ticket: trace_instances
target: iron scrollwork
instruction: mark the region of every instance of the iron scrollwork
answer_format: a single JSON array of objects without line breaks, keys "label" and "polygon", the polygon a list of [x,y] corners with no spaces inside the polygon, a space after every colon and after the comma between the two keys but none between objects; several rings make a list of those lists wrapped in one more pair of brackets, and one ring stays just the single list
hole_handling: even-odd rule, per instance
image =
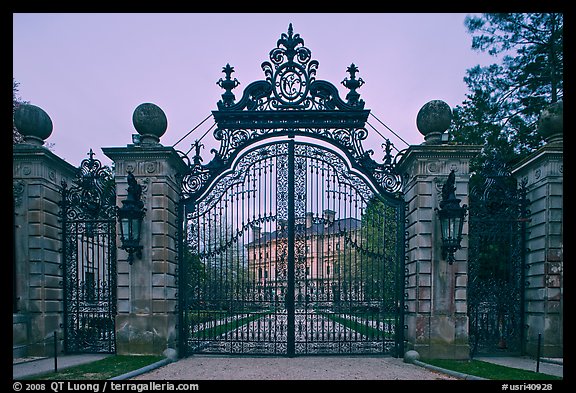
[{"label": "iron scrollwork", "polygon": [[94,153],[90,150],[88,159],[83,160],[70,187],[62,180],[60,208],[62,227],[62,237],[64,305],[64,327],[65,349],[68,353],[89,352],[115,353],[115,334],[114,319],[116,312],[116,228],[115,183],[110,169],[94,158]]},{"label": "iron scrollwork", "polygon": [[525,198],[526,192],[524,183],[517,185],[504,162],[496,157],[485,162],[473,181],[470,194],[469,243],[469,304],[471,348],[472,356],[477,353],[522,352],[523,306],[522,301],[524,266],[523,248],[525,242],[522,227],[526,225],[529,201]]},{"label": "iron scrollwork", "polygon": [[289,24],[288,33],[282,33],[276,47],[269,52],[269,60],[261,64],[266,79],[253,82],[246,87],[239,101],[235,103],[235,95],[231,92],[241,83],[235,78],[231,78],[235,68],[227,64],[223,69],[225,76],[216,83],[225,90],[217,104],[218,110],[212,112],[218,126],[213,134],[220,145],[218,150],[212,149],[213,159],[206,165],[201,165],[200,145],[196,145],[196,155],[182,181],[185,199],[197,197],[205,191],[209,184],[227,168],[241,150],[251,144],[273,136],[309,136],[331,143],[341,149],[386,192],[393,194],[401,190],[402,178],[395,170],[396,162],[392,158],[389,140],[387,144],[385,160],[381,165],[371,158],[372,150],[364,151],[362,143],[369,134],[364,126],[370,111],[364,108],[364,102],[357,91],[365,82],[356,76],[359,70],[354,63],[346,69],[350,76],[341,82],[349,91],[345,100],[341,99],[337,89],[332,83],[315,79],[319,63],[312,58],[310,49],[304,46],[304,39]]},{"label": "iron scrollwork", "polygon": [[[216,83],[225,90],[213,114],[217,126],[212,135],[221,145],[211,151],[213,157],[206,165],[201,155],[203,145],[199,140],[192,145],[193,156],[183,157],[188,163],[188,172],[182,176],[182,227],[186,230],[179,256],[186,280],[182,280],[179,306],[183,313],[180,347],[183,352],[294,354],[319,353],[403,353],[401,298],[403,283],[400,274],[404,249],[404,206],[401,194],[402,178],[396,171],[398,155],[394,159],[390,140],[383,145],[384,158],[381,164],[371,157],[375,153],[362,147],[369,134],[365,126],[370,111],[365,109],[358,90],[364,84],[354,63],[348,69],[349,76],[341,84],[350,91],[343,100],[333,84],[316,78],[318,64],[291,25],[269,53],[270,59],[261,65],[266,79],[253,82],[246,87],[237,102],[233,90],[241,84],[232,75],[234,68],[227,64],[223,69],[225,76]],[[360,330],[347,328],[351,324]]]},{"label": "iron scrollwork", "polygon": [[70,188],[64,179],[62,182],[63,199],[60,206],[65,208],[66,218],[70,220],[81,219],[115,219],[115,193],[113,176],[109,168],[102,166],[101,162],[94,158],[94,154],[91,149],[89,153],[89,158],[82,161],[80,166],[77,170],[73,185]]}]

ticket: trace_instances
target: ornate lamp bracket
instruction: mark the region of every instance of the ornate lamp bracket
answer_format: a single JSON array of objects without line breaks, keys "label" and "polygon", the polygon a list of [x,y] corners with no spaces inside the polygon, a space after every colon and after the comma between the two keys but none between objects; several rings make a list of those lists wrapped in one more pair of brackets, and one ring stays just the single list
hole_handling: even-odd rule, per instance
[{"label": "ornate lamp bracket", "polygon": [[454,255],[457,250],[461,248],[462,232],[465,215],[466,215],[467,205],[460,206],[460,199],[456,198],[455,193],[455,173],[453,169],[449,175],[447,180],[442,189],[442,199],[440,203],[440,209],[436,208],[440,221],[442,245],[442,257],[447,260],[450,265],[455,261]]}]

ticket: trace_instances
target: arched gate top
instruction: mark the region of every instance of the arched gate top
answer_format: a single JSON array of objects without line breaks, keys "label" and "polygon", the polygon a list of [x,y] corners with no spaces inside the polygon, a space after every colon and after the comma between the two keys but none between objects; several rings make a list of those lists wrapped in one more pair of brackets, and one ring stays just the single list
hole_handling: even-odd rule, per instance
[{"label": "arched gate top", "polygon": [[234,68],[228,64],[222,69],[225,76],[216,83],[225,90],[221,100],[217,103],[218,109],[212,112],[217,126],[213,136],[221,143],[218,151],[213,149],[214,158],[206,165],[201,164],[200,150],[203,146],[197,141],[195,145],[195,154],[190,165],[190,171],[183,178],[183,199],[195,198],[207,189],[212,180],[228,168],[241,150],[255,143],[271,137],[284,136],[306,136],[326,142],[339,148],[351,159],[357,169],[366,174],[383,193],[396,194],[401,190],[402,178],[395,170],[390,140],[385,143],[385,156],[382,165],[371,158],[372,150],[364,151],[362,144],[368,134],[365,125],[370,111],[364,108],[364,102],[357,91],[365,82],[356,76],[359,68],[353,63],[346,69],[349,74],[341,83],[349,90],[344,101],[340,96],[337,88],[330,82],[315,79],[319,62],[311,58],[311,51],[304,46],[304,41],[298,33],[294,33],[290,23],[287,33],[282,33],[277,45],[269,54],[270,61],[263,62],[261,66],[266,78],[248,84],[238,102],[232,91],[240,84],[232,75]]}]

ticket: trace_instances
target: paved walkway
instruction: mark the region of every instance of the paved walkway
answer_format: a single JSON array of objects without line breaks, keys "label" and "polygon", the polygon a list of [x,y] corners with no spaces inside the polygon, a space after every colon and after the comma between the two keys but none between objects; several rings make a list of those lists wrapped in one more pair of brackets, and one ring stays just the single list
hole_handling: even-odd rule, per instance
[{"label": "paved walkway", "polygon": [[236,380],[277,381],[300,380],[405,380],[445,380],[458,379],[450,375],[411,364],[404,363],[402,359],[380,356],[311,356],[290,358],[284,357],[237,357],[210,355],[194,355],[132,378],[136,380],[180,380],[203,381],[213,380],[224,381]]},{"label": "paved walkway", "polygon": [[[188,380],[257,379],[347,379],[457,379],[449,374],[428,370],[416,365],[403,363],[402,359],[387,357],[360,357],[342,356],[320,357],[316,356],[291,358],[279,357],[237,357],[206,355],[195,355],[161,367],[133,377],[135,379],[161,380],[180,379]],[[54,358],[46,358],[13,364],[13,379],[20,379],[48,372],[54,371]],[[509,367],[536,371],[536,360],[526,357],[478,357],[474,359],[496,363]],[[86,354],[84,355],[65,355],[58,358],[58,370],[65,368],[98,360],[111,355],[99,354]],[[543,359],[540,363],[539,369],[541,373],[563,377],[563,359]]]},{"label": "paved walkway", "polygon": [[[54,371],[54,358],[40,358],[38,359],[26,361],[24,359],[13,364],[13,379],[22,379],[36,375]],[[102,359],[111,355],[107,354],[83,354],[79,355],[65,355],[57,357],[57,368],[60,370],[70,367],[88,363]]]},{"label": "paved walkway", "polygon": [[539,367],[535,359],[527,357],[475,357],[475,359],[514,368],[518,368],[536,372],[538,366],[538,368],[540,373],[562,377],[563,377],[563,359],[541,359]]}]

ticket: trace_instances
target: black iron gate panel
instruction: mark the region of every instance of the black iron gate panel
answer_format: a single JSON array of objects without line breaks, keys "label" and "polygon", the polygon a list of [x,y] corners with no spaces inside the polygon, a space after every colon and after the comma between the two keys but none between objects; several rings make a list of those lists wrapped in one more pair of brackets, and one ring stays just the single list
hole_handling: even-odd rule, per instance
[{"label": "black iron gate panel", "polygon": [[367,181],[349,169],[343,158],[329,149],[317,145],[294,143],[294,266],[295,354],[320,353],[379,353],[394,354],[397,349],[397,332],[401,330],[398,302],[401,296],[399,284],[402,258],[398,245],[401,222],[399,203],[393,204],[376,194]]},{"label": "black iron gate panel", "polygon": [[102,166],[99,160],[94,159],[90,150],[90,158],[82,161],[73,185],[69,187],[64,181],[62,187],[61,216],[63,232],[63,241],[64,335],[64,345],[66,353],[115,353],[116,277],[116,223],[115,188],[113,178],[109,169]]},{"label": "black iron gate panel", "polygon": [[391,143],[386,140],[384,163],[378,163],[370,157],[373,151],[365,151],[362,144],[368,133],[364,127],[369,113],[356,90],[365,82],[355,76],[359,69],[352,63],[347,71],[351,75],[341,83],[349,90],[344,101],[333,84],[315,78],[318,63],[290,25],[262,66],[266,79],[250,83],[237,103],[232,91],[240,83],[231,77],[235,69],[227,64],[223,69],[225,77],[217,82],[225,91],[213,116],[218,126],[212,135],[221,144],[210,163],[202,164],[200,140],[194,143],[195,154],[182,181],[182,240],[179,274],[180,346],[182,353],[198,352],[283,354],[288,356],[323,353],[382,353],[398,355],[403,354],[404,202],[400,192],[402,178],[395,170]]},{"label": "black iron gate panel", "polygon": [[525,237],[528,212],[528,203],[524,186],[517,187],[515,179],[510,175],[504,163],[498,160],[491,160],[485,163],[483,167],[471,181],[473,185],[470,194],[469,239],[469,273],[468,296],[470,343],[471,355],[504,353],[523,354],[524,326]]},{"label": "black iron gate panel", "polygon": [[403,245],[402,206],[378,196],[361,175],[352,172],[342,157],[327,147],[292,141],[259,145],[241,156],[234,167],[218,180],[213,187],[186,216],[187,240],[187,275],[181,277],[186,281],[183,323],[186,327],[187,347],[189,352],[279,354],[292,355],[327,353],[364,353],[397,354],[402,323],[399,307],[401,296]]}]

